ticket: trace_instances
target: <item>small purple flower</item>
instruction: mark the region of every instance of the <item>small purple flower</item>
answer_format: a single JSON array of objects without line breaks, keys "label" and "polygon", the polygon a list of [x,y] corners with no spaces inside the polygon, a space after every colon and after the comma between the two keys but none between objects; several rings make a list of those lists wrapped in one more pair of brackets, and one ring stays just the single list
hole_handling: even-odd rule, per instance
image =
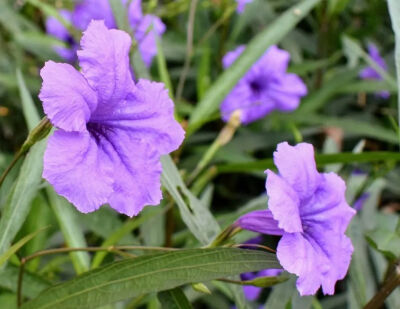
[{"label": "small purple flower", "polygon": [[[265,116],[274,110],[279,110],[284,112],[293,111],[298,107],[301,97],[307,95],[307,88],[300,78],[295,74],[287,73],[287,68],[290,57],[289,53],[280,49],[276,46],[271,46],[265,53],[250,69],[242,78],[227,96],[221,104],[221,112],[223,121],[228,121],[232,112],[239,109],[241,112],[241,122],[247,124]],[[244,50],[246,46],[240,46],[236,49],[226,54],[223,59],[223,64],[224,68],[229,67],[240,55]]]},{"label": "small purple flower", "polygon": [[[55,47],[55,51],[64,59],[69,62],[72,62],[76,60],[76,53],[78,46],[68,31],[60,21],[53,17],[51,17],[46,20],[46,29],[47,33],[60,40],[68,44],[70,48],[62,47]],[[71,22],[72,18],[72,13],[66,10],[61,10],[59,13],[65,20]]]},{"label": "small purple flower", "polygon": [[357,212],[362,210],[363,207],[365,202],[369,199],[370,195],[368,192],[363,192],[358,199],[354,202],[353,207]]},{"label": "small purple flower", "polygon": [[352,242],[345,234],[346,229],[355,212],[347,203],[345,199],[345,184],[341,178],[334,173],[318,173],[314,158],[313,146],[304,142],[292,147],[285,141],[279,144],[274,155],[274,163],[278,167],[279,175],[267,169],[266,189],[269,200],[269,210],[253,211],[239,218],[237,224],[245,229],[266,234],[282,235],[277,248],[277,256],[284,269],[298,276],[297,287],[301,295],[314,295],[321,285],[325,294],[333,294],[336,281],[344,278],[347,272],[353,250]]},{"label": "small purple flower", "polygon": [[[380,56],[379,51],[376,45],[372,43],[368,43],[368,51],[369,55],[383,70],[387,71],[387,66],[383,58]],[[374,68],[370,67],[367,67],[361,71],[359,75],[362,79],[368,79],[383,80],[383,78]],[[390,97],[390,93],[387,91],[382,91],[376,94],[385,99],[386,99]]]},{"label": "small purple flower", "polygon": [[94,211],[106,203],[119,212],[131,216],[137,215],[146,205],[158,205],[161,199],[160,180],[161,169],[160,156],[169,153],[178,148],[184,137],[184,131],[174,118],[174,106],[163,84],[141,79],[135,84],[132,78],[129,62],[129,52],[131,45],[131,39],[127,33],[116,29],[109,30],[102,21],[92,21],[82,37],[81,44],[82,49],[78,51],[81,73],[69,64],[48,61],[40,72],[43,82],[39,96],[43,104],[44,112],[58,130],[50,137],[44,158],[44,166],[43,177],[53,185],[57,193],[68,199],[79,211],[86,213]]},{"label": "small purple flower", "polygon": [[[135,40],[138,42],[138,49],[146,66],[149,67],[157,51],[156,39],[164,33],[166,28],[159,17],[150,14],[144,15],[141,8],[141,0],[132,0],[127,9],[128,21],[133,31]],[[72,13],[67,11],[70,16],[69,18],[74,26],[82,31],[86,29],[92,20],[103,20],[108,29],[113,29],[117,28],[117,26],[109,0],[80,0]],[[48,29],[47,27],[47,32],[53,35],[53,27],[52,23]],[[122,4],[126,6],[128,4],[128,0],[121,0]],[[62,27],[64,32],[68,34],[67,30],[60,24]],[[67,60],[61,53],[58,54]],[[65,40],[63,38],[58,39]]]},{"label": "small purple flower", "polygon": [[242,14],[244,11],[247,4],[252,2],[254,0],[236,0],[237,4],[237,12],[238,14]]}]

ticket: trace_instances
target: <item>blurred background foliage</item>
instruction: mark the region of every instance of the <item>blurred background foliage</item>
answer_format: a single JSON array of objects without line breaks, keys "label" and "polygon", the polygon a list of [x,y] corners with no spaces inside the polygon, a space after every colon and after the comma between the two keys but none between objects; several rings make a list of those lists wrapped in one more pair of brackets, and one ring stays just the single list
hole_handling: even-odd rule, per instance
[{"label": "blurred background foliage", "polygon": [[[227,226],[246,211],[266,208],[264,169],[272,167],[271,157],[277,143],[285,141],[292,143],[303,141],[311,142],[318,150],[317,162],[322,170],[338,172],[346,180],[348,201],[352,206],[361,196],[366,198],[348,232],[356,246],[348,278],[338,284],[335,296],[299,297],[291,280],[264,291],[258,302],[270,308],[361,308],[375,294],[388,268],[400,256],[400,200],[399,139],[397,93],[394,54],[394,37],[386,0],[330,0],[321,2],[303,20],[278,43],[291,54],[290,71],[298,74],[307,83],[309,95],[303,99],[299,109],[290,114],[274,113],[252,124],[238,129],[232,140],[218,151],[205,170],[190,187],[194,199],[210,210],[221,227]],[[68,202],[56,195],[52,188],[40,180],[40,161],[42,150],[38,146],[31,164],[37,166],[36,173],[27,172],[24,178],[32,189],[10,197],[10,193],[21,188],[13,184],[17,179],[22,162],[13,170],[0,190],[1,232],[0,243],[3,254],[11,244],[42,228],[47,227],[16,253],[0,274],[0,308],[15,308],[18,258],[51,247],[77,247],[125,244],[142,244],[150,246],[195,247],[200,245],[181,219],[181,214],[168,193],[160,207],[148,207],[136,219],[120,216],[106,207],[87,215],[80,214]],[[193,49],[187,49],[187,26],[191,4],[190,0],[162,1],[144,1],[144,10],[161,17],[168,28],[159,43],[159,53],[149,72],[141,71],[139,75],[166,82],[170,80],[170,94],[175,97],[176,115],[186,128],[197,103],[203,99],[222,71],[221,60],[226,52],[249,42],[298,0],[254,0],[240,16],[235,11],[235,2],[226,0],[204,0],[197,3],[193,28]],[[41,83],[39,71],[46,60],[62,61],[54,51],[54,46],[65,44],[45,34],[44,21],[57,9],[73,7],[73,1],[0,0],[0,172],[5,169],[31,129],[44,114],[37,96]],[[68,255],[47,256],[28,263],[24,281],[24,297],[31,298],[53,283],[68,279],[94,266],[113,261],[114,256],[104,253],[89,254],[81,252]],[[213,113],[185,141],[183,146],[173,157],[183,178],[190,174],[223,127],[217,112]],[[214,292],[208,296],[185,286],[186,297],[198,308],[229,308],[238,296],[219,281],[206,285]],[[366,48],[368,42],[376,43],[388,65],[388,76],[383,80],[360,80],[357,73],[369,63]],[[147,294],[109,308],[157,308],[159,303],[155,294]],[[386,308],[400,308],[400,294],[398,289],[387,299]],[[392,95],[386,100],[374,95],[379,90],[388,90]],[[251,237],[252,233],[241,233],[236,240],[241,243]],[[14,214],[5,208],[12,204],[17,209]],[[264,240],[273,245],[275,238]],[[258,306],[248,303],[249,309]]]}]

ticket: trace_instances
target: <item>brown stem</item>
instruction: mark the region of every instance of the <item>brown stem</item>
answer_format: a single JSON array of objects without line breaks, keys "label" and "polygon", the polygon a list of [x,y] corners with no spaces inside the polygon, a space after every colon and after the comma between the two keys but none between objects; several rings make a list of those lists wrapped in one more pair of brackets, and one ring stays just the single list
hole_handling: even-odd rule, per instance
[{"label": "brown stem", "polygon": [[398,262],[393,269],[392,273],[391,273],[387,279],[383,284],[381,288],[375,295],[367,304],[364,308],[365,309],[378,309],[382,307],[386,299],[392,292],[392,291],[400,285],[400,263]]}]

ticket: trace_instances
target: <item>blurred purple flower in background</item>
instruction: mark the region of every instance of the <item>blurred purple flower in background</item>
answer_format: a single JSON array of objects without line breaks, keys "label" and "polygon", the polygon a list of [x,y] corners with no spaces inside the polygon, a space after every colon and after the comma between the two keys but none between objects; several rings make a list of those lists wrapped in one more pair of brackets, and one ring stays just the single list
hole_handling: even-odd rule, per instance
[{"label": "blurred purple flower in background", "polygon": [[[307,88],[301,79],[295,74],[287,73],[287,69],[290,58],[289,52],[280,49],[276,46],[271,46],[265,53],[249,70],[226,97],[220,107],[223,121],[228,121],[232,112],[239,109],[241,112],[241,122],[246,124],[262,118],[274,110],[279,110],[284,112],[293,111],[298,107],[301,97],[307,95]],[[225,69],[231,66],[244,50],[246,46],[240,46],[233,51],[227,53],[223,59],[223,65]]]},{"label": "blurred purple flower in background", "polygon": [[238,219],[237,224],[245,229],[266,234],[277,235],[282,235],[277,248],[277,256],[284,269],[298,276],[297,287],[301,295],[311,295],[316,293],[321,285],[325,294],[333,294],[336,281],[344,278],[347,272],[353,250],[352,242],[345,234],[346,229],[355,212],[347,203],[345,199],[345,184],[341,178],[334,173],[318,173],[314,158],[314,151],[312,145],[303,142],[293,147],[285,142],[279,144],[274,155],[274,162],[278,169],[279,175],[267,169],[266,191],[269,198],[267,210],[252,211]]},{"label": "blurred purple flower in background", "polygon": [[[64,59],[69,62],[72,62],[76,60],[76,52],[78,48],[77,44],[64,25],[54,17],[51,17],[46,20],[46,31],[52,36],[68,44],[68,47],[55,47],[55,51]],[[66,21],[71,22],[72,20],[72,13],[66,10],[61,10],[59,13]]]},{"label": "blurred purple flower in background", "polygon": [[[138,44],[139,51],[146,66],[149,67],[157,51],[156,38],[164,33],[166,28],[159,17],[149,14],[144,15],[141,8],[141,0],[132,0],[127,8],[128,18],[129,24],[133,31],[134,37]],[[81,30],[84,31],[92,20],[103,20],[106,26],[110,29],[118,28],[117,26],[109,0],[83,0],[78,2],[73,12],[69,12],[64,10],[60,12],[63,17],[71,21],[72,25]],[[46,27],[47,32],[61,40],[67,41],[66,37],[59,35],[60,33],[69,35],[67,29],[60,23],[56,20],[57,23],[51,22]],[[71,61],[69,58],[65,57],[64,53],[57,48],[56,50],[66,61]],[[120,0],[124,6],[128,5],[128,0]],[[68,13],[68,17],[63,15]],[[48,19],[53,21],[53,18]],[[73,39],[69,36],[68,38]]]},{"label": "blurred purple flower in background", "polygon": [[252,2],[254,0],[236,0],[237,4],[237,12],[238,14],[242,14],[244,11],[247,4]]},{"label": "blurred purple flower in background", "polygon": [[[368,43],[368,51],[369,55],[383,70],[387,71],[387,66],[383,58],[380,56],[379,51],[376,45],[372,43]],[[383,78],[374,68],[370,67],[367,67],[361,71],[359,75],[362,79],[368,79],[383,80]],[[387,91],[380,91],[377,95],[385,99],[389,98],[391,94]]]},{"label": "blurred purple flower in background", "polygon": [[184,131],[174,117],[174,106],[163,84],[140,79],[136,85],[131,76],[129,60],[129,51],[132,43],[129,35],[123,31],[107,28],[103,21],[92,21],[82,37],[81,44],[82,50],[77,51],[82,73],[69,64],[47,61],[41,72],[43,82],[39,97],[43,103],[44,112],[57,129],[50,139],[45,153],[43,177],[53,185],[57,193],[67,198],[80,211],[86,213],[93,211],[106,203],[119,212],[131,216],[137,215],[146,205],[158,205],[162,197],[160,179],[161,169],[160,156],[169,153],[178,148],[184,137]]}]

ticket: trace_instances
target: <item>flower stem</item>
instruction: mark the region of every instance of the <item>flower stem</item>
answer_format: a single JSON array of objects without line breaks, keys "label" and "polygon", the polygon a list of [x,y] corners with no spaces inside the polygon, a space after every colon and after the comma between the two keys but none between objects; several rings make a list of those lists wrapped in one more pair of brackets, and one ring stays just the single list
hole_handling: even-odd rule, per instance
[{"label": "flower stem", "polygon": [[365,309],[377,309],[382,307],[386,299],[392,292],[392,291],[400,285],[400,262],[398,261],[394,266],[392,272],[387,279],[383,284],[381,288],[375,295],[367,304],[364,308]]},{"label": "flower stem", "polygon": [[221,147],[227,144],[232,138],[238,127],[240,126],[241,120],[240,121],[241,115],[240,110],[235,110],[232,114],[228,122],[222,129],[217,137],[208,149],[199,162],[194,170],[189,176],[187,180],[187,185],[190,185],[209,163]]},{"label": "flower stem", "polygon": [[49,120],[45,116],[41,121],[29,134],[27,138],[21,148],[15,156],[10,164],[3,173],[0,177],[0,187],[9,173],[18,161],[18,160],[24,156],[35,143],[41,140],[46,137],[51,130],[52,126]]}]

